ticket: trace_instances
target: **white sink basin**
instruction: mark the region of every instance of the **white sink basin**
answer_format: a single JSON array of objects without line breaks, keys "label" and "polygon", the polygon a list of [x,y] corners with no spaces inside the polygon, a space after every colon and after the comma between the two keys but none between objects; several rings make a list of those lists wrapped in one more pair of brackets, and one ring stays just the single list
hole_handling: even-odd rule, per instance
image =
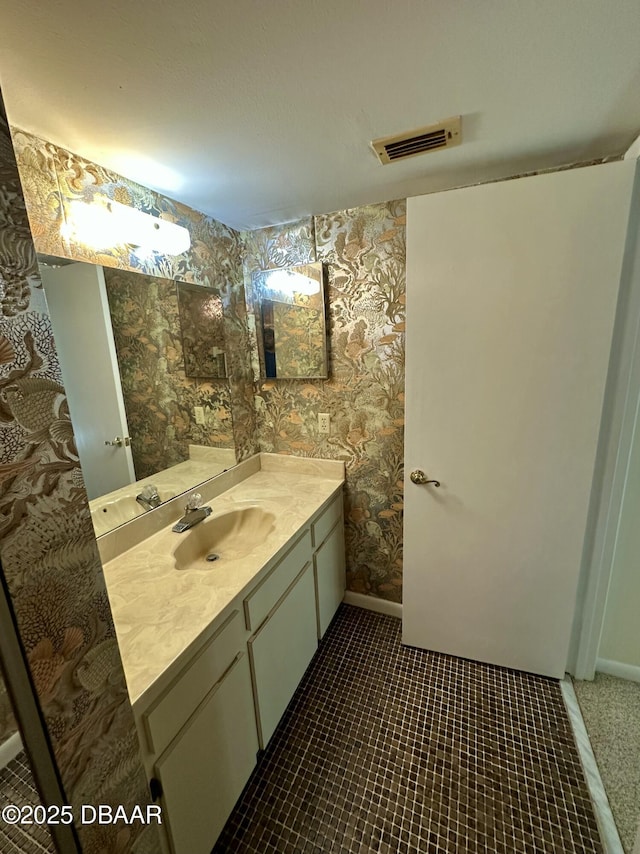
[{"label": "white sink basin", "polygon": [[[147,511],[136,499],[132,493],[102,502],[97,502],[91,509],[92,522],[97,536],[111,530],[115,527],[126,522]],[[160,497],[163,503],[176,495],[175,490],[159,490]]]},{"label": "white sink basin", "polygon": [[234,560],[243,557],[265,541],[274,528],[275,515],[255,505],[209,517],[186,532],[176,535],[176,544],[172,551],[176,570],[214,568],[217,560]]}]

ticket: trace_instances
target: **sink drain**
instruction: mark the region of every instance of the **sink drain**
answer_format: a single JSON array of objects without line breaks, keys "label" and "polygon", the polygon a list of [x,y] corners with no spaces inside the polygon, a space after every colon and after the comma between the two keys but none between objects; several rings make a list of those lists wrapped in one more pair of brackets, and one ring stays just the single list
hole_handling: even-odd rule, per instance
[{"label": "sink drain", "polygon": [[211,562],[217,561],[220,557],[217,553],[211,553],[206,556],[206,561]]}]

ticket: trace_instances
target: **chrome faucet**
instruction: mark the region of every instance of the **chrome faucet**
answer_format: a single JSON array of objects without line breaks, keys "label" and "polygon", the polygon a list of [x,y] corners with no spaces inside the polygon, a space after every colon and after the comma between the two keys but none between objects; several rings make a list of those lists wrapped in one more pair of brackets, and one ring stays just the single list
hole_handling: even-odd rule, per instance
[{"label": "chrome faucet", "polygon": [[172,527],[172,531],[179,533],[187,531],[203,520],[213,512],[211,506],[202,506],[202,496],[198,493],[193,493],[189,498],[185,507],[184,516]]},{"label": "chrome faucet", "polygon": [[154,509],[159,506],[162,502],[156,486],[152,484],[149,484],[144,487],[140,494],[136,496],[136,501],[142,505],[146,511]]}]

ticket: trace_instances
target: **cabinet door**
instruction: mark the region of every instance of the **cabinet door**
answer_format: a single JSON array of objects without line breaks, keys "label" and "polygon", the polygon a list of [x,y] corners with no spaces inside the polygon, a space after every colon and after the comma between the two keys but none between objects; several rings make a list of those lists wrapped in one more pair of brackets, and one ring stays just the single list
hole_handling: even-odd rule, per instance
[{"label": "cabinet door", "polygon": [[344,529],[341,519],[334,527],[329,535],[314,556],[316,590],[317,594],[318,620],[318,637],[322,638],[344,596],[345,586],[345,554]]},{"label": "cabinet door", "polygon": [[142,718],[150,751],[156,756],[160,756],[179,732],[209,693],[212,685],[216,685],[228,671],[238,652],[244,646],[244,632],[239,612],[235,609],[231,615],[182,670],[178,677],[171,682],[157,700],[143,713]]},{"label": "cabinet door", "polygon": [[246,654],[239,653],[234,662],[198,708],[156,764],[156,772],[163,789],[164,811],[174,854],[209,854],[255,765],[258,746],[249,664]]},{"label": "cabinet door", "polygon": [[249,642],[249,647],[252,664],[261,748],[266,746],[317,648],[314,578],[310,562],[301,573],[284,598]]}]

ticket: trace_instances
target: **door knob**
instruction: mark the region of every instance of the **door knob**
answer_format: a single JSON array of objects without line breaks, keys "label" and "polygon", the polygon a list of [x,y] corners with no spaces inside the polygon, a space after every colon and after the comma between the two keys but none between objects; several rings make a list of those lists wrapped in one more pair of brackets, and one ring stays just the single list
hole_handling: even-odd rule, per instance
[{"label": "door knob", "polygon": [[105,440],[105,445],[108,446],[119,447],[126,446],[130,446],[131,442],[130,437],[121,438],[117,436],[112,440]]},{"label": "door knob", "polygon": [[422,470],[415,470],[411,472],[410,477],[411,481],[415,484],[421,485],[422,484],[428,484],[432,483],[436,487],[440,487],[440,483],[438,480],[428,479],[425,474]]}]

